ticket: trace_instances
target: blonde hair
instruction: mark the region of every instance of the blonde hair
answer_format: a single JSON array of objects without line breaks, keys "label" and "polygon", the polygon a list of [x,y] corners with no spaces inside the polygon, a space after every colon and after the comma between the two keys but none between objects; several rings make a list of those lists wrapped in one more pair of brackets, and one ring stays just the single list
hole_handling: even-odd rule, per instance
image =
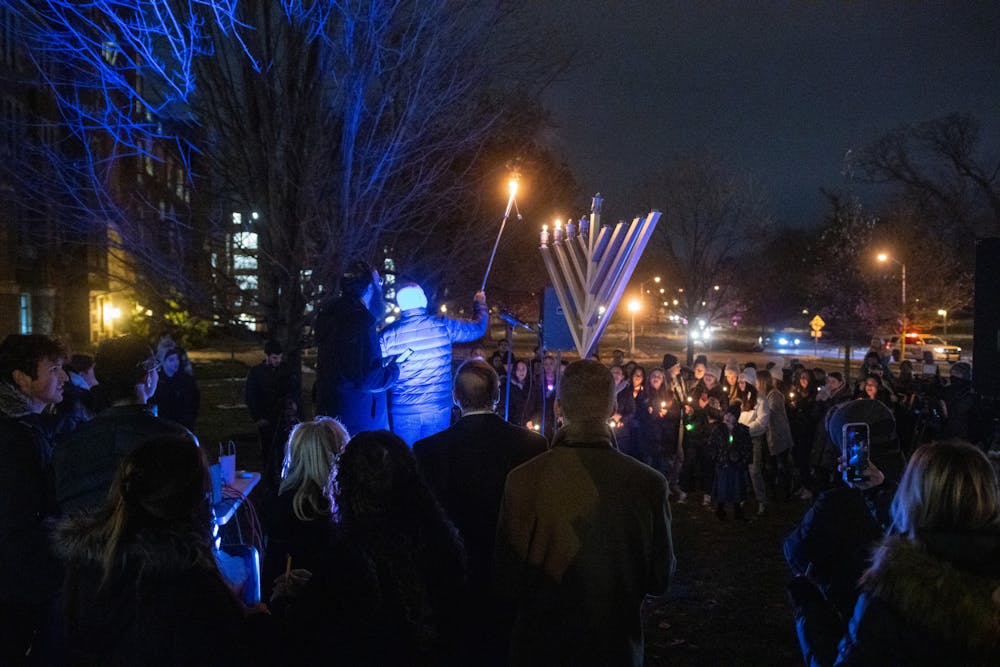
[{"label": "blonde hair", "polygon": [[279,495],[294,490],[292,502],[293,512],[299,520],[306,521],[332,515],[333,480],[336,458],[343,450],[350,436],[339,420],[327,417],[320,417],[314,420],[296,425],[290,435],[286,446]]},{"label": "blonde hair", "polygon": [[1000,493],[995,472],[989,461],[980,450],[963,441],[953,440],[923,445],[912,455],[892,503],[892,517],[899,532],[914,539],[919,531],[950,530],[978,530],[996,524],[1000,516]]}]

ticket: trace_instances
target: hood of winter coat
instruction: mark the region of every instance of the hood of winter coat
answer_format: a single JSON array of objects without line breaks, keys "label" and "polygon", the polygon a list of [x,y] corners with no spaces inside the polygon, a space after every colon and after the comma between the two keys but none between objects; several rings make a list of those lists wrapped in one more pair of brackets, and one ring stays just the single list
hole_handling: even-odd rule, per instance
[{"label": "hood of winter coat", "polygon": [[[156,529],[135,531],[126,537],[114,563],[116,570],[133,576],[167,576],[183,572],[195,567],[215,568],[207,535],[199,535],[195,528],[170,528],[160,527]],[[102,527],[103,513],[78,515],[61,521],[54,530],[53,539],[56,551],[66,561],[85,568],[102,569],[107,537]]]},{"label": "hood of winter coat", "polygon": [[898,535],[887,539],[874,553],[872,566],[862,577],[861,588],[887,603],[903,617],[908,624],[925,630],[952,644],[965,647],[970,653],[992,654],[1000,650],[1000,530],[980,533],[940,533],[921,535],[919,542]]},{"label": "hood of winter coat", "polygon": [[0,382],[0,416],[4,416],[13,418],[22,417],[32,413],[30,399],[15,387],[7,382]]}]

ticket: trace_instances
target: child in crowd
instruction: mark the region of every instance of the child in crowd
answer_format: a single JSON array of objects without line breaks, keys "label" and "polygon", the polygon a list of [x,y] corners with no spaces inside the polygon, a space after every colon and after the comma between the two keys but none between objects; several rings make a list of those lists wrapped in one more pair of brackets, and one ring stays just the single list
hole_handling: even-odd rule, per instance
[{"label": "child in crowd", "polygon": [[738,423],[740,408],[739,404],[734,405],[724,412],[716,399],[711,399],[706,409],[709,425],[709,431],[706,445],[709,451],[713,453],[715,464],[715,480],[711,496],[716,501],[716,515],[721,521],[726,519],[725,503],[733,503],[736,520],[745,520],[742,504],[746,494],[746,485],[745,474],[752,450],[752,444],[749,431],[746,426]]}]

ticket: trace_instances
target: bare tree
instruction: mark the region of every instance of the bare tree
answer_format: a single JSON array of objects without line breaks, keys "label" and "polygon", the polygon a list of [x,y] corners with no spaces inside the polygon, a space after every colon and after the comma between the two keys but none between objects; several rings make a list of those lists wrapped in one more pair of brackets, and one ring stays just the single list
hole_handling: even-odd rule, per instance
[{"label": "bare tree", "polygon": [[[484,169],[477,162],[488,143],[523,122],[525,142],[541,125],[505,102],[512,71],[520,76],[519,100],[531,101],[560,65],[556,60],[535,58],[533,45],[515,30],[517,15],[507,3],[419,0],[391,3],[325,0],[242,3],[226,0],[95,1],[83,8],[67,0],[49,0],[44,3],[17,3],[38,28],[34,41],[38,53],[57,53],[62,63],[48,81],[64,109],[64,119],[87,149],[97,200],[117,221],[123,248],[136,256],[150,255],[149,268],[155,271],[156,246],[143,237],[147,227],[111,186],[111,170],[123,155],[162,162],[168,159],[156,146],[172,145],[194,195],[195,247],[216,244],[232,229],[232,212],[257,213],[244,227],[257,235],[258,301],[269,334],[284,340],[294,352],[303,342],[308,302],[335,289],[342,268],[352,256],[378,260],[387,249],[405,260],[416,256],[443,267],[456,250],[441,241],[440,231],[454,232],[459,206],[468,221],[482,214],[475,188]],[[175,273],[164,273],[182,294],[197,288]],[[171,217],[159,207],[163,226],[180,228],[186,216]],[[469,228],[478,243],[489,242],[493,229]],[[215,281],[233,282],[215,265]]]},{"label": "bare tree", "polygon": [[646,257],[677,291],[671,296],[679,302],[673,310],[688,324],[687,350],[688,364],[693,360],[693,326],[700,320],[710,323],[723,321],[728,323],[736,308],[740,285],[753,277],[753,270],[737,259],[748,255],[763,241],[773,224],[764,198],[749,177],[739,177],[727,172],[718,162],[705,158],[697,158],[670,165],[645,187],[646,197],[651,207],[661,209],[663,214]]},{"label": "bare tree", "polygon": [[825,217],[806,252],[815,262],[816,270],[808,275],[809,294],[812,306],[828,324],[826,332],[852,339],[873,334],[888,318],[894,318],[897,311],[880,309],[873,293],[874,285],[885,280],[885,272],[877,273],[875,263],[876,250],[872,240],[877,218],[864,210],[857,199],[834,192],[824,191],[831,209]]},{"label": "bare tree", "polygon": [[971,239],[975,236],[1000,234],[1000,158],[985,156],[978,121],[968,114],[953,114],[913,125],[905,125],[872,142],[860,152],[857,162],[870,181],[898,185],[908,201],[922,213],[939,219],[939,228],[947,228],[947,234]]}]

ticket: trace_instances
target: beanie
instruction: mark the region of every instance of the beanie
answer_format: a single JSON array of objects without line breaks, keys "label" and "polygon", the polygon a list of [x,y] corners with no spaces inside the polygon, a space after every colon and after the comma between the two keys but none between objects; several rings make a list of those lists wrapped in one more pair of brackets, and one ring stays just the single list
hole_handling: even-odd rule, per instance
[{"label": "beanie", "polygon": [[396,296],[396,301],[401,311],[404,311],[421,308],[426,308],[428,303],[425,293],[419,285],[415,283],[408,283],[397,289]]}]

